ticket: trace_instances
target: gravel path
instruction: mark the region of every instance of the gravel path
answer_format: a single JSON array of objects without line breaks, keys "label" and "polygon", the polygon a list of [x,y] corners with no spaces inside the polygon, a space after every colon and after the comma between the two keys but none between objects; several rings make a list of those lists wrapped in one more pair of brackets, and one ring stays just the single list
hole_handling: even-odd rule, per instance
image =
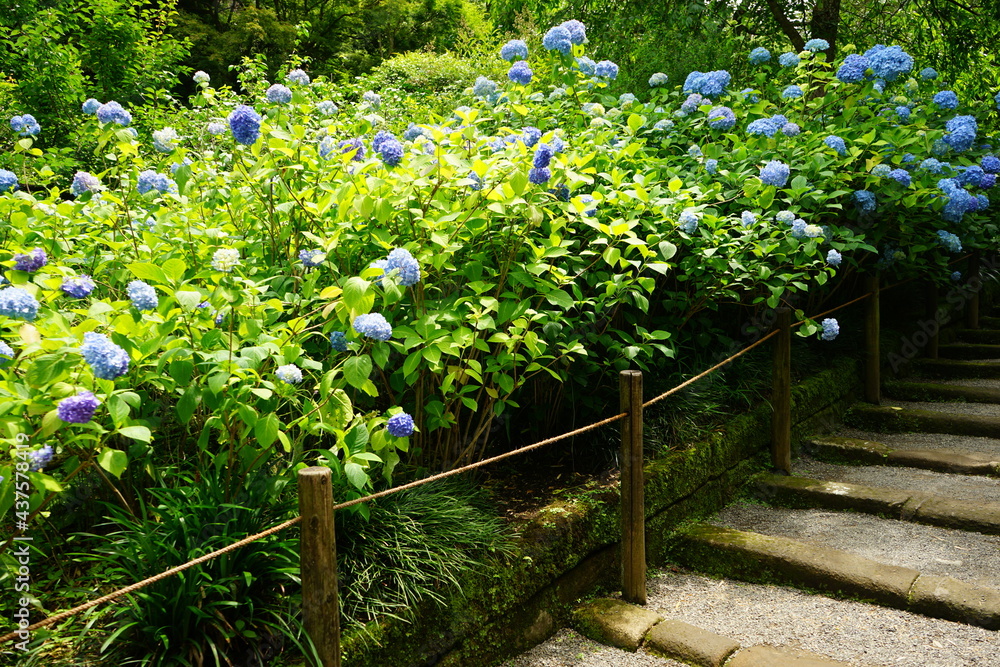
[{"label": "gravel path", "polygon": [[989,379],[985,378],[977,379],[935,379],[913,378],[908,378],[907,382],[971,387],[997,389],[1000,389],[1000,379]]},{"label": "gravel path", "polygon": [[[812,542],[849,552],[884,563],[912,568],[924,573],[951,576],[964,581],[1000,588],[1000,537],[881,518],[857,513],[791,509],[749,504],[738,504],[725,508],[711,523],[736,529]],[[1000,653],[996,662],[1000,665]]]},{"label": "gravel path", "polygon": [[672,660],[663,659],[641,651],[633,653],[601,645],[583,637],[570,629],[562,629],[548,640],[525,653],[502,664],[503,667],[687,667],[682,663]]},{"label": "gravel path", "polygon": [[883,407],[892,406],[906,409],[923,410],[955,414],[995,417],[1000,417],[1000,404],[953,402],[922,402],[900,401],[886,398],[882,403]]},{"label": "gravel path", "polygon": [[819,461],[803,455],[793,461],[792,471],[795,475],[828,481],[842,482],[867,486],[917,491],[961,500],[1000,503],[1000,479],[981,476],[949,474],[913,468],[885,466],[857,466],[837,465]]},{"label": "gravel path", "polygon": [[834,434],[838,436],[882,443],[892,448],[929,449],[951,448],[955,449],[1000,455],[1000,439],[943,434],[919,433],[881,433],[848,428],[841,428]]}]

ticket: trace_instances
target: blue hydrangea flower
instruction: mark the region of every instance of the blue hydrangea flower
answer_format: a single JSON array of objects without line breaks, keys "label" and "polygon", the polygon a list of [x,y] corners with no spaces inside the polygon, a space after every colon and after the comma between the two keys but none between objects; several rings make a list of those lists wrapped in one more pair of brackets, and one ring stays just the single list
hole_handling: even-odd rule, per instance
[{"label": "blue hydrangea flower", "polygon": [[509,40],[502,48],[500,52],[501,58],[509,62],[513,62],[517,60],[526,60],[528,57],[528,49],[526,43],[522,40]]},{"label": "blue hydrangea flower", "polygon": [[795,219],[795,213],[789,210],[784,210],[779,212],[775,216],[775,220],[780,223],[787,224],[791,224]]},{"label": "blue hydrangea flower", "polygon": [[303,378],[302,371],[294,364],[289,364],[278,367],[274,373],[278,379],[287,384],[297,384],[301,382]]},{"label": "blue hydrangea flower", "polygon": [[153,143],[154,149],[162,153],[170,153],[176,148],[179,137],[176,131],[171,127],[165,127],[152,133]]},{"label": "blue hydrangea flower", "polygon": [[377,150],[384,163],[388,166],[393,167],[397,166],[401,161],[405,151],[400,141],[392,135],[383,141]]},{"label": "blue hydrangea flower", "polygon": [[875,77],[890,82],[894,81],[901,75],[911,71],[914,63],[913,58],[902,50],[900,46],[895,45],[879,49],[875,47],[866,54]]},{"label": "blue hydrangea flower", "polygon": [[652,129],[657,132],[665,132],[674,127],[674,122],[669,119],[661,119],[654,124]]},{"label": "blue hydrangea flower", "polygon": [[141,280],[133,280],[128,284],[127,289],[128,294],[133,306],[140,311],[146,311],[155,310],[158,305],[158,298],[154,288]]},{"label": "blue hydrangea flower", "polygon": [[782,98],[787,99],[794,99],[801,98],[804,94],[804,93],[801,87],[797,85],[789,85],[783,90],[781,94]]},{"label": "blue hydrangea flower", "polygon": [[850,54],[845,59],[836,72],[836,78],[845,83],[859,83],[865,78],[865,74],[870,66],[870,62],[865,56],[858,54]]},{"label": "blue hydrangea flower", "polygon": [[978,126],[976,119],[970,115],[956,116],[948,121],[947,120],[946,127],[947,132],[943,138],[944,142],[948,144],[954,150],[960,152],[965,151],[970,149],[974,143]]},{"label": "blue hydrangea flower", "polygon": [[661,72],[657,72],[650,76],[649,83],[649,87],[659,87],[664,86],[668,84],[668,76]]},{"label": "blue hydrangea flower", "polygon": [[623,93],[619,98],[618,103],[620,107],[623,107],[631,104],[635,102],[636,98],[634,94],[630,93]]},{"label": "blue hydrangea flower", "polygon": [[771,53],[764,47],[756,47],[750,52],[749,57],[750,63],[755,65],[764,63],[769,61],[771,57]]},{"label": "blue hydrangea flower", "polygon": [[846,155],[847,151],[846,145],[843,139],[835,135],[829,135],[824,139],[824,143],[829,147],[836,151],[840,156]]},{"label": "blue hydrangea flower", "polygon": [[740,91],[746,101],[751,104],[755,104],[759,102],[759,96],[755,94],[754,89],[750,88],[746,88]]},{"label": "blue hydrangea flower", "polygon": [[33,321],[37,316],[39,304],[35,297],[25,290],[17,287],[7,287],[0,289],[0,315],[13,319],[19,319],[29,321]]},{"label": "blue hydrangea flower", "polygon": [[18,187],[18,180],[16,174],[8,170],[0,169],[0,194],[1,194],[14,190]]},{"label": "blue hydrangea flower", "polygon": [[866,190],[854,191],[853,196],[852,194],[857,209],[860,214],[872,214],[876,209],[876,201],[874,193]]},{"label": "blue hydrangea flower", "polygon": [[308,86],[310,83],[310,78],[308,74],[301,69],[294,69],[286,75],[286,80],[295,85],[304,86]]},{"label": "blue hydrangea flower", "polygon": [[273,103],[284,104],[290,103],[292,99],[292,93],[289,88],[281,84],[273,84],[267,89],[266,94],[267,100]]},{"label": "blue hydrangea flower", "polygon": [[301,249],[298,255],[299,259],[305,268],[313,268],[320,265],[325,258],[325,252],[321,249]]},{"label": "blue hydrangea flower", "polygon": [[962,279],[962,273],[959,271],[954,271],[950,276],[951,280],[954,282],[960,282]]},{"label": "blue hydrangea flower", "polygon": [[780,66],[787,68],[796,67],[800,61],[798,54],[794,52],[785,52],[780,55],[778,59]]},{"label": "blue hydrangea flower", "polygon": [[986,155],[981,160],[980,165],[984,172],[988,174],[995,174],[1000,173],[1000,158],[993,155]]},{"label": "blue hydrangea flower", "polygon": [[560,25],[550,28],[543,37],[542,43],[544,48],[548,50],[558,50],[564,55],[568,55],[572,48],[571,34],[568,29]]},{"label": "blue hydrangea flower", "polygon": [[341,154],[345,154],[354,151],[353,157],[350,159],[353,161],[363,161],[367,152],[360,138],[355,139],[344,140],[336,144]]},{"label": "blue hydrangea flower", "polygon": [[595,76],[597,63],[590,58],[585,56],[582,56],[575,59],[576,65],[580,72],[586,76]]},{"label": "blue hydrangea flower", "polygon": [[743,211],[741,214],[741,223],[743,227],[749,227],[753,225],[757,222],[757,215],[750,211]]},{"label": "blue hydrangea flower", "polygon": [[780,127],[774,123],[771,119],[765,118],[752,121],[747,127],[747,133],[753,135],[764,135],[768,137],[773,137],[778,131]]},{"label": "blue hydrangea flower", "polygon": [[102,188],[99,179],[90,173],[82,171],[77,171],[72,182],[70,189],[73,194],[78,196],[88,192],[99,192]]},{"label": "blue hydrangea flower", "polygon": [[10,126],[12,130],[22,137],[33,136],[37,135],[41,130],[40,126],[32,114],[23,114],[25,115],[15,116],[10,119]]},{"label": "blue hydrangea flower", "polygon": [[800,134],[801,130],[800,126],[795,123],[789,122],[782,125],[781,132],[786,136],[791,137],[796,136]]},{"label": "blue hydrangea flower", "polygon": [[392,335],[392,328],[383,316],[377,313],[370,313],[357,316],[353,323],[353,328],[360,334],[366,337],[385,342],[390,339]]},{"label": "blue hydrangea flower", "polygon": [[387,422],[386,429],[390,435],[401,438],[410,436],[414,431],[414,422],[412,416],[406,413],[398,413],[391,416]]},{"label": "blue hydrangea flower", "polygon": [[333,102],[329,100],[324,100],[316,103],[316,108],[322,115],[327,116],[336,115],[339,111],[339,107]]},{"label": "blue hydrangea flower", "polygon": [[769,185],[773,185],[777,187],[783,187],[786,183],[790,174],[790,169],[788,165],[776,160],[771,160],[765,166],[761,168],[760,175],[761,181]]},{"label": "blue hydrangea flower", "polygon": [[615,80],[619,72],[619,68],[613,61],[604,60],[597,63],[595,67],[595,76],[608,79],[609,80]]},{"label": "blue hydrangea flower", "polygon": [[980,187],[984,189],[989,189],[995,186],[997,179],[997,174],[989,173],[983,176],[980,180],[979,188]]},{"label": "blue hydrangea flower", "polygon": [[880,178],[889,176],[891,170],[891,166],[885,163],[881,163],[873,166],[870,171],[871,174]]},{"label": "blue hydrangea flower", "polygon": [[43,249],[36,247],[28,253],[19,253],[12,256],[15,261],[14,270],[29,272],[35,272],[39,270],[47,264],[47,255]]},{"label": "blue hydrangea flower", "polygon": [[175,185],[171,179],[164,174],[160,174],[152,170],[145,170],[138,175],[137,189],[140,194],[144,194],[153,190],[156,190],[162,193],[166,193],[175,189]]},{"label": "blue hydrangea flower", "polygon": [[539,168],[548,167],[551,161],[553,154],[552,150],[546,143],[539,143],[536,147],[533,162],[534,167]]},{"label": "blue hydrangea flower", "polygon": [[920,71],[919,76],[923,79],[928,80],[932,80],[938,78],[938,73],[935,69],[930,67],[926,67]]},{"label": "blue hydrangea flower", "polygon": [[381,96],[373,91],[368,90],[362,96],[362,100],[372,107],[379,108],[381,103]]},{"label": "blue hydrangea flower", "polygon": [[332,331],[329,338],[331,347],[334,351],[341,352],[347,351],[348,345],[344,331]]},{"label": "blue hydrangea flower", "polygon": [[467,178],[472,180],[473,182],[469,187],[474,191],[480,191],[483,189],[484,185],[483,179],[474,171],[470,171]]},{"label": "blue hydrangea flower", "polygon": [[835,339],[838,335],[840,331],[839,324],[837,320],[833,318],[826,318],[821,323],[823,330],[820,338],[825,341],[830,341]]},{"label": "blue hydrangea flower", "polygon": [[498,84],[495,82],[483,76],[479,76],[474,83],[472,91],[475,96],[482,98],[486,98],[494,94],[498,91]]},{"label": "blue hydrangea flower", "polygon": [[523,60],[520,60],[512,65],[508,72],[508,77],[510,81],[521,85],[525,85],[529,84],[532,78],[533,74],[527,62]]},{"label": "blue hydrangea flower", "polygon": [[540,139],[542,135],[541,131],[532,126],[526,126],[522,128],[522,134],[518,138],[529,148],[534,147]]},{"label": "blue hydrangea flower", "polygon": [[95,377],[102,379],[112,380],[127,372],[129,365],[129,356],[125,350],[112,342],[106,335],[87,331],[84,335],[84,342],[80,349],[81,353],[85,360],[90,366]]},{"label": "blue hydrangea flower", "polygon": [[0,341],[0,367],[2,367],[11,361],[15,355],[14,351],[5,341]]},{"label": "blue hydrangea flower", "polygon": [[69,278],[65,278],[60,288],[63,293],[70,297],[80,299],[85,298],[90,295],[97,285],[93,281],[88,275],[80,275],[80,276]]},{"label": "blue hydrangea flower", "polygon": [[101,104],[97,99],[93,98],[89,98],[83,103],[82,108],[83,113],[91,115],[96,114],[97,111]]},{"label": "blue hydrangea flower", "polygon": [[905,187],[909,187],[911,183],[911,176],[905,169],[894,169],[889,172],[888,176]]},{"label": "blue hydrangea flower", "polygon": [[942,217],[947,221],[955,223],[960,222],[965,214],[974,206],[978,209],[978,202],[973,203],[974,197],[960,185],[956,179],[946,178],[938,181],[937,185],[945,195],[945,205],[942,211]]},{"label": "blue hydrangea flower", "polygon": [[687,97],[685,101],[681,106],[681,110],[687,113],[691,113],[704,103],[708,101],[699,94],[697,93],[692,93]]},{"label": "blue hydrangea flower", "polygon": [[1000,92],[999,92],[995,95],[994,99],[997,108],[1000,109]]},{"label": "blue hydrangea flower", "polygon": [[959,172],[958,181],[962,186],[980,187],[983,179],[986,174],[980,166],[976,165],[966,167],[958,167]]},{"label": "blue hydrangea flower", "polygon": [[718,159],[707,159],[705,162],[705,166],[706,170],[709,174],[716,174],[718,170]]},{"label": "blue hydrangea flower", "polygon": [[842,260],[842,256],[840,252],[835,249],[830,249],[827,254],[826,259],[827,264],[836,267],[840,266]]},{"label": "blue hydrangea flower", "polygon": [[95,113],[99,121],[105,124],[112,123],[116,123],[123,126],[128,126],[132,120],[131,114],[127,111],[116,101],[109,101],[98,108]]},{"label": "blue hydrangea flower", "polygon": [[904,123],[909,121],[911,115],[911,111],[908,107],[904,106],[898,106],[895,108],[895,112],[900,119]]},{"label": "blue hydrangea flower", "polygon": [[211,135],[216,136],[223,134],[226,130],[226,126],[223,122],[214,121],[209,123],[206,127],[206,131]]},{"label": "blue hydrangea flower", "polygon": [[939,109],[946,110],[953,110],[957,108],[959,104],[959,100],[957,95],[955,92],[948,90],[938,92],[934,95],[932,101]]},{"label": "blue hydrangea flower", "polygon": [[790,233],[795,239],[803,239],[807,237],[807,225],[804,219],[798,218],[793,220]]},{"label": "blue hydrangea flower", "polygon": [[920,169],[928,171],[934,174],[942,174],[947,163],[943,163],[934,158],[927,158],[921,162]]},{"label": "blue hydrangea flower", "polygon": [[735,125],[736,119],[734,112],[729,107],[723,106],[718,106],[711,109],[708,114],[708,125],[714,129],[725,130],[731,129]]},{"label": "blue hydrangea flower", "polygon": [[51,445],[46,444],[42,447],[29,453],[30,463],[29,470],[37,472],[41,470],[50,463],[54,455],[54,451]]},{"label": "blue hydrangea flower", "polygon": [[585,43],[586,39],[586,28],[584,24],[578,20],[572,19],[561,24],[561,27],[565,28],[570,34],[570,39],[573,44],[579,45]]},{"label": "blue hydrangea flower", "polygon": [[687,152],[690,157],[695,158],[699,158],[703,156],[703,153],[699,146],[695,145],[689,147]]},{"label": "blue hydrangea flower", "polygon": [[819,38],[813,38],[805,43],[804,48],[807,51],[814,52],[819,52],[829,50],[830,46],[827,40]]},{"label": "blue hydrangea flower", "polygon": [[262,118],[252,107],[245,105],[240,105],[228,116],[228,122],[234,138],[237,142],[246,145],[251,145],[255,143],[259,137]]},{"label": "blue hydrangea flower", "polygon": [[385,270],[386,273],[397,269],[400,284],[407,287],[411,286],[419,282],[421,278],[421,271],[419,263],[412,255],[409,251],[404,248],[395,248],[388,255],[386,259]]},{"label": "blue hydrangea flower", "polygon": [[962,249],[962,245],[958,236],[945,230],[938,230],[937,234],[942,245],[944,245],[946,249],[953,253],[959,253]]},{"label": "blue hydrangea flower", "polygon": [[547,167],[537,168],[539,167],[534,167],[529,170],[528,177],[530,182],[537,185],[542,185],[547,183],[551,178],[551,170]]},{"label": "blue hydrangea flower", "polygon": [[100,406],[100,402],[91,391],[81,390],[76,395],[64,399],[60,401],[57,407],[57,415],[62,422],[81,424],[87,423],[91,420],[96,409]]},{"label": "blue hydrangea flower", "polygon": [[700,215],[696,209],[692,208],[686,208],[681,212],[679,219],[679,225],[682,231],[689,235],[695,234],[698,226]]}]

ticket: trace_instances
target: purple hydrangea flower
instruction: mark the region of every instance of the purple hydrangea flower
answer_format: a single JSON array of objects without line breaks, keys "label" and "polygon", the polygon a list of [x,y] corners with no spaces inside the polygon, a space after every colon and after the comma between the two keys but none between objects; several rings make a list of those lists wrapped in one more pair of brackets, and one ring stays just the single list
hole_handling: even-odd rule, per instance
[{"label": "purple hydrangea flower", "polygon": [[390,435],[401,438],[410,436],[414,431],[414,422],[412,416],[404,412],[392,415],[387,422],[386,428]]},{"label": "purple hydrangea flower", "polygon": [[522,60],[512,65],[508,72],[508,78],[513,82],[523,85],[527,85],[532,79],[533,73],[526,61]]},{"label": "purple hydrangea flower", "polygon": [[266,90],[266,97],[269,102],[280,104],[289,104],[292,99],[292,93],[289,88],[281,84],[274,84]]},{"label": "purple hydrangea flower", "polygon": [[359,162],[364,160],[366,153],[365,147],[359,138],[340,141],[337,146],[341,154],[343,154],[355,151],[351,159]]},{"label": "purple hydrangea flower", "polygon": [[539,143],[536,147],[533,162],[533,166],[536,168],[541,168],[548,167],[551,161],[553,154],[551,147],[544,143]]},{"label": "purple hydrangea flower", "polygon": [[47,256],[44,250],[36,247],[28,253],[15,254],[13,258],[15,261],[14,270],[29,272],[36,272],[47,264]]},{"label": "purple hydrangea flower", "polygon": [[80,275],[80,276],[64,279],[60,288],[63,293],[70,297],[80,299],[85,298],[90,295],[96,286],[93,280],[88,275]]},{"label": "purple hydrangea flower", "polygon": [[76,395],[64,399],[60,401],[57,407],[57,415],[63,422],[81,424],[88,423],[92,418],[95,411],[100,406],[100,402],[91,391],[81,390]]},{"label": "purple hydrangea flower", "polygon": [[33,451],[29,453],[30,463],[29,470],[37,472],[43,469],[50,462],[54,455],[54,451],[51,445],[46,445],[41,448]]},{"label": "purple hydrangea flower", "polygon": [[112,123],[116,123],[123,126],[129,126],[132,120],[131,114],[126,110],[116,101],[109,101],[98,108],[95,113],[99,121],[105,124]]},{"label": "purple hydrangea flower", "polygon": [[81,171],[77,171],[72,182],[70,190],[73,194],[78,196],[88,192],[97,192],[101,190],[102,186],[98,178],[88,172]]},{"label": "purple hydrangea flower", "polygon": [[251,145],[255,143],[259,137],[262,118],[252,107],[245,105],[240,105],[228,116],[228,122],[234,138],[237,142],[246,145]]}]

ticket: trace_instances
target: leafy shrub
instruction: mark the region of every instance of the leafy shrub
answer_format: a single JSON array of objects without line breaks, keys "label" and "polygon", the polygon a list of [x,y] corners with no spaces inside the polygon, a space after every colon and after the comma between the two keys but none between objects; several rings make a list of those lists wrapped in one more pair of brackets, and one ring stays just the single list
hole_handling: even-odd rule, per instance
[{"label": "leafy shrub", "polygon": [[478,73],[468,61],[451,53],[438,54],[427,51],[413,51],[389,58],[373,69],[370,76],[370,83],[374,88],[391,87],[398,88],[408,93],[440,93],[455,92],[471,85]]}]

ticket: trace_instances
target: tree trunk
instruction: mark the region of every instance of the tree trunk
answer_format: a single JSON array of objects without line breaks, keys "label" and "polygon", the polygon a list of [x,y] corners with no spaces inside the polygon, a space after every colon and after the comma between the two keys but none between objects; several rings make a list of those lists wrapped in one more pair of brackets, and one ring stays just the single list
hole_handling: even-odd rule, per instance
[{"label": "tree trunk", "polygon": [[818,38],[826,40],[831,45],[827,53],[827,62],[832,62],[836,59],[837,47],[837,40],[840,17],[841,0],[817,0],[813,13],[810,26],[812,38]]}]

